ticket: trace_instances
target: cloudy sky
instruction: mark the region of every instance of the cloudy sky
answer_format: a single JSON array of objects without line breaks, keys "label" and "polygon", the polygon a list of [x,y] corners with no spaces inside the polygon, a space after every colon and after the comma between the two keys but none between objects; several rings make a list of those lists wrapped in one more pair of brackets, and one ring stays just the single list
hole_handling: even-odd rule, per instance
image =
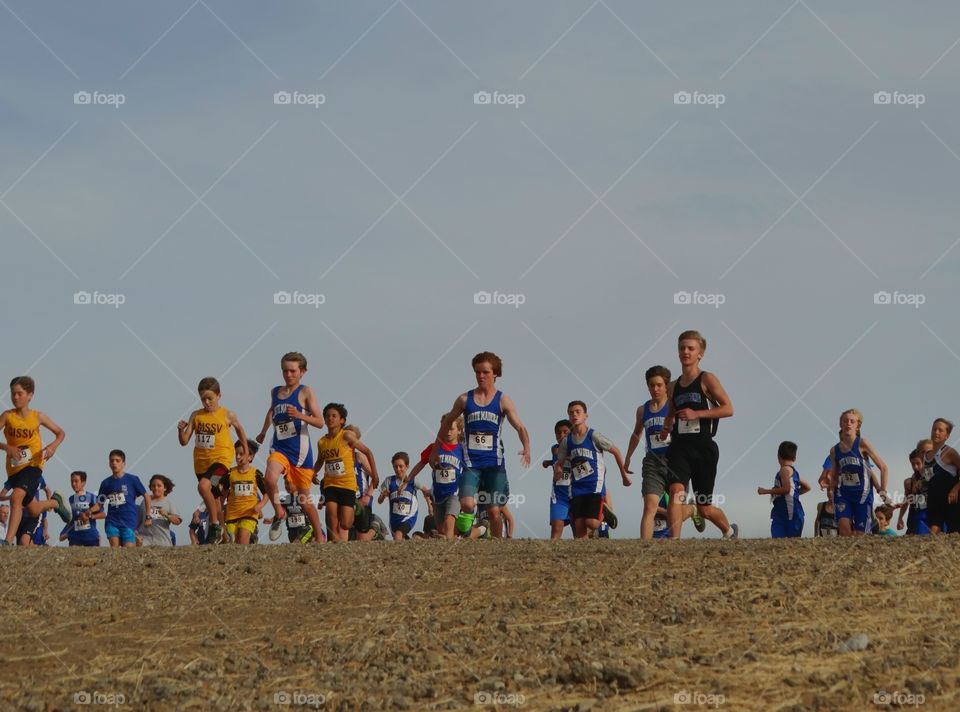
[{"label": "cloudy sky", "polygon": [[[890,464],[893,483],[910,471],[906,456],[936,416],[958,417],[950,376],[960,359],[953,307],[958,261],[960,7],[953,3],[779,1],[726,3],[365,1],[260,3],[211,0],[145,4],[0,1],[0,59],[11,69],[0,89],[0,218],[5,274],[0,291],[7,315],[0,368],[7,379],[28,372],[39,381],[34,404],[64,426],[68,438],[46,473],[53,486],[68,490],[67,472],[85,468],[99,482],[111,447],[126,449],[130,472],[172,476],[175,503],[186,513],[197,504],[190,450],[176,445],[175,423],[197,404],[195,385],[203,375],[222,376],[225,403],[256,433],[286,350],[304,351],[320,402],[344,401],[386,475],[393,451],[420,452],[456,395],[472,385],[471,355],[491,349],[505,360],[501,387],[515,399],[538,461],[553,441],[552,426],[572,398],[588,401],[591,424],[626,448],[635,409],[647,396],[642,372],[658,362],[677,370],[676,337],[685,328],[699,328],[709,340],[703,367],[719,374],[737,412],[720,426],[720,494],[746,537],[769,535],[769,504],[755,489],[771,484],[780,440],[797,441],[801,475],[814,482],[844,408],[865,412],[864,432]],[[547,536],[549,479],[544,469],[520,469],[517,437],[506,431],[519,536]],[[623,538],[640,532],[639,453],[634,488],[610,480]],[[502,304],[476,304],[486,292]],[[819,494],[803,501],[811,514]]]}]

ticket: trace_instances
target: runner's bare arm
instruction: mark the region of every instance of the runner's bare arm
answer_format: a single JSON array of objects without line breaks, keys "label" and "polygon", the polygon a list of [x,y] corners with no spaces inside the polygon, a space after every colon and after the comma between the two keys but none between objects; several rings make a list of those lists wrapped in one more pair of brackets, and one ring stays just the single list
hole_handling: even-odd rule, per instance
[{"label": "runner's bare arm", "polygon": [[529,468],[531,459],[529,437],[527,430],[518,415],[514,404],[510,398],[504,394],[501,398],[501,409],[509,423],[512,425],[517,432],[522,444],[521,463],[524,468]]},{"label": "runner's bare arm", "polygon": [[238,418],[235,412],[227,410],[227,416],[229,425],[234,428],[238,439],[241,444],[241,451],[245,459],[250,455],[247,444],[247,435]]},{"label": "runner's bare arm", "polygon": [[193,433],[194,423],[194,418],[197,412],[194,410],[186,421],[180,420],[177,427],[178,433],[178,441],[181,446],[185,446],[188,444]]},{"label": "runner's bare arm", "polygon": [[[259,444],[262,444],[269,429],[272,423],[272,407],[268,407],[262,427],[260,432],[255,439]],[[271,401],[272,399],[272,391],[271,393]]]},{"label": "runner's bare arm", "polygon": [[[370,466],[371,482],[374,487],[379,485],[380,480],[374,456],[369,447],[358,438],[350,431],[344,431],[344,441],[347,445],[356,449],[366,457]],[[353,442],[351,443],[351,437]]]},{"label": "runner's bare arm", "polygon": [[42,412],[38,412],[38,423],[54,434],[55,438],[53,442],[49,444],[43,449],[44,459],[52,459],[60,445],[63,441],[65,437],[65,433],[62,428],[58,425],[48,416]]},{"label": "runner's bare arm", "polygon": [[318,428],[323,428],[325,424],[322,417],[322,414],[316,394],[310,386],[305,386],[299,396],[302,410],[298,410],[292,406],[288,406],[287,411],[287,415],[294,419],[303,421],[309,425]]},{"label": "runner's bare arm", "polygon": [[717,377],[712,372],[704,372],[702,383],[705,394],[710,401],[714,403],[714,407],[698,413],[699,417],[712,419],[732,417],[734,414],[734,409],[728,395]]},{"label": "runner's bare arm", "polygon": [[465,408],[467,400],[467,394],[463,392],[455,401],[450,411],[443,416],[435,442],[437,446],[441,445],[444,441],[447,433],[452,424],[463,412]]},{"label": "runner's bare arm", "polygon": [[803,495],[811,491],[811,485],[801,478],[799,481],[800,485],[799,490],[800,495]]},{"label": "runner's bare arm", "polygon": [[630,438],[625,459],[625,468],[629,475],[633,473],[629,470],[632,457],[642,438],[643,428],[643,406],[641,405],[636,412],[635,426]]},{"label": "runner's bare arm", "polygon": [[662,428],[658,433],[658,439],[663,441],[672,430],[676,416],[676,412],[673,401],[674,388],[677,381],[675,380],[668,384],[667,389],[667,397],[668,411],[663,424]]},{"label": "runner's bare arm", "polygon": [[[880,494],[886,495],[889,471],[885,462],[878,454],[870,442],[864,438],[861,438],[861,451],[864,455],[869,457],[880,469]],[[885,496],[883,498],[885,502],[889,499]]]}]

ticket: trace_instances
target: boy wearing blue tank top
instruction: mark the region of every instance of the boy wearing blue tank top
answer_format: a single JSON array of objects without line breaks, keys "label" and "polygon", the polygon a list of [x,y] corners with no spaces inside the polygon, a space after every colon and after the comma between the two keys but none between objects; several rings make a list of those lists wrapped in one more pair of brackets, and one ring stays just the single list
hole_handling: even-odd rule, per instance
[{"label": "boy wearing blue tank top", "polygon": [[832,449],[830,455],[832,467],[829,485],[834,490],[834,507],[840,536],[863,535],[871,532],[873,513],[873,479],[866,461],[871,460],[881,469],[880,496],[887,502],[886,489],[888,474],[887,465],[877,454],[873,447],[860,433],[863,417],[858,409],[848,409],[840,415],[840,440]]},{"label": "boy wearing blue tank top", "polygon": [[719,419],[732,417],[734,412],[730,399],[715,374],[700,370],[700,362],[705,353],[706,341],[698,331],[688,330],[678,336],[678,354],[682,369],[680,377],[668,385],[668,412],[659,435],[663,442],[669,433],[670,442],[667,452],[669,476],[669,514],[671,538],[679,538],[682,524],[682,509],[688,484],[697,497],[695,502],[700,516],[714,524],[721,532],[724,538],[739,538],[739,525],[729,523],[723,511],[713,503],[719,453],[714,437]]},{"label": "boy wearing blue tank top", "polygon": [[[550,503],[550,512],[551,540],[561,539],[564,528],[568,525],[572,525],[569,508],[570,504],[570,489],[572,482],[572,473],[569,461],[563,464],[560,480],[552,480]],[[542,467],[550,469],[552,476],[557,460],[557,454],[560,443],[564,441],[572,428],[571,421],[564,419],[557,422],[554,429],[557,443],[551,447],[551,459],[542,461]]]},{"label": "boy wearing blue tank top", "polygon": [[960,504],[958,500],[960,491],[960,454],[946,443],[952,433],[953,423],[943,418],[939,418],[934,421],[931,432],[932,449],[924,455],[925,478],[928,482],[928,496],[927,523],[931,533],[960,532]]},{"label": "boy wearing blue tank top", "polygon": [[771,520],[771,538],[801,538],[804,524],[804,511],[799,497],[810,491],[810,485],[801,479],[795,467],[797,452],[797,444],[786,440],[779,445],[777,454],[779,469],[775,476],[773,488],[758,487],[757,492],[760,496],[770,496],[772,501]]},{"label": "boy wearing blue tank top", "polygon": [[464,463],[460,487],[460,504],[462,513],[474,512],[478,502],[486,505],[493,537],[503,537],[503,522],[500,509],[508,502],[509,490],[501,432],[505,418],[517,432],[522,445],[521,466],[529,469],[531,457],[528,432],[520,419],[512,400],[496,388],[496,379],[502,375],[502,361],[495,353],[484,351],[473,357],[472,364],[477,384],[476,388],[460,395],[449,412],[445,415],[435,440],[436,446],[430,460],[431,468],[439,468],[439,455],[444,439],[453,421],[463,414],[465,425]]},{"label": "boy wearing blue tank top", "polygon": [[[909,460],[913,474],[904,481],[904,501],[897,505],[899,512],[896,528],[900,530],[906,528],[907,535],[926,535],[930,534],[927,515],[927,503],[929,483],[925,476],[924,463],[925,454],[918,449],[914,449],[909,456]],[[905,513],[907,517],[905,524],[904,520]]]},{"label": "boy wearing blue tank top", "polygon": [[562,477],[564,464],[569,461],[572,474],[570,515],[573,520],[575,538],[585,538],[601,527],[604,517],[606,486],[606,476],[603,455],[607,451],[614,456],[625,487],[630,487],[631,481],[625,468],[621,453],[614,443],[587,425],[588,416],[586,403],[578,400],[570,403],[567,410],[572,427],[566,438],[560,442],[557,452],[557,461],[554,467],[554,477],[556,481]]}]

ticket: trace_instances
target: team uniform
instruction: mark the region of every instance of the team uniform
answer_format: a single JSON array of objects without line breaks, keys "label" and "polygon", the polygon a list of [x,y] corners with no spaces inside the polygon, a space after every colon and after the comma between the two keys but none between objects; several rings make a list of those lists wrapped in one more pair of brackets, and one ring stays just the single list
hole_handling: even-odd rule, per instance
[{"label": "team uniform", "polygon": [[913,489],[907,515],[907,534],[924,535],[930,534],[928,523],[928,499],[930,482],[926,475],[926,469],[918,475],[912,475]]},{"label": "team uniform", "polygon": [[[431,471],[432,484],[432,492],[434,503],[434,521],[439,524],[443,523],[447,516],[457,516],[460,512],[459,496],[461,480],[464,467],[464,448],[459,442],[454,444],[442,443],[438,458],[438,468]],[[434,450],[435,443],[431,443],[421,452],[420,463],[427,464]]]},{"label": "team uniform", "polygon": [[287,511],[287,515],[285,521],[287,527],[288,541],[291,543],[297,541],[306,542],[313,538],[313,529],[300,502],[298,497],[285,493],[281,495],[281,503]]},{"label": "team uniform", "polygon": [[137,526],[139,517],[139,508],[136,502],[136,498],[144,496],[147,492],[139,477],[128,472],[119,477],[109,476],[101,483],[98,494],[98,502],[109,504],[105,524],[105,533],[108,538],[119,538],[122,543],[135,543],[135,530]]},{"label": "team uniform", "polygon": [[[714,439],[718,426],[718,418],[701,418],[685,421],[677,418],[674,423],[667,452],[668,474],[668,483],[679,483],[695,492],[703,503],[712,504],[719,457],[719,449]],[[702,378],[706,372],[702,371],[687,387],[682,386],[679,379],[675,381],[672,401],[675,411],[686,409],[702,412],[712,407],[702,387]]]},{"label": "team uniform", "polygon": [[643,406],[642,419],[646,452],[642,462],[642,495],[654,494],[661,495],[666,492],[669,482],[669,472],[666,458],[671,438],[669,433],[665,441],[660,441],[658,435],[662,431],[664,422],[669,409],[669,403],[665,402],[659,410],[655,411],[651,410],[651,402],[647,401]]},{"label": "team uniform", "polygon": [[199,513],[199,523],[195,524],[191,521],[191,522],[188,528],[196,534],[199,545],[205,545],[207,540],[208,524],[208,520],[209,516],[205,504],[201,503],[198,508]]},{"label": "team uniform", "polygon": [[804,512],[800,499],[800,476],[795,467],[791,466],[792,473],[787,483],[781,482],[781,476],[779,471],[775,474],[774,489],[789,485],[789,491],[785,494],[772,496],[771,525],[771,538],[797,538],[801,536],[804,524]]},{"label": "team uniform", "polygon": [[357,499],[358,484],[354,451],[344,440],[345,430],[341,429],[335,436],[325,435],[320,438],[318,445],[318,461],[323,461],[323,471],[322,490],[325,500],[344,507],[355,507]]},{"label": "team uniform", "polygon": [[853,530],[867,534],[871,532],[873,513],[873,486],[867,465],[860,451],[861,438],[857,435],[849,451],[844,451],[841,442],[835,445],[836,456],[840,480],[834,495],[834,503],[835,515],[838,520],[844,518],[852,520]]},{"label": "team uniform", "polygon": [[209,412],[202,410],[195,413],[193,419],[195,445],[193,452],[195,473],[198,479],[211,479],[214,497],[220,497],[219,483],[222,476],[234,463],[235,451],[230,435],[230,427],[226,409],[220,406],[215,412]]},{"label": "team uniform", "polygon": [[819,531],[819,536],[826,537],[838,536],[838,526],[835,514],[826,510],[826,502],[823,506],[819,507],[818,511],[817,520]]},{"label": "team uniform", "polygon": [[40,433],[39,412],[31,410],[25,418],[18,415],[15,410],[7,410],[6,415],[6,423],[4,433],[8,445],[18,448],[19,456],[6,455],[6,472],[8,476],[7,488],[12,489],[21,488],[25,493],[22,503],[24,510],[33,500],[40,486],[42,471],[45,463]]},{"label": "team uniform", "polygon": [[[563,521],[565,525],[572,524],[570,513],[570,493],[573,479],[570,461],[566,460],[563,464],[560,479],[552,483],[550,502],[550,521]],[[559,444],[551,447],[551,465],[556,466]]]},{"label": "team uniform", "polygon": [[960,531],[960,504],[949,504],[948,499],[949,491],[957,484],[958,472],[955,466],[947,464],[942,459],[943,447],[935,453],[927,453],[924,462],[924,476],[928,481],[927,516],[927,526],[939,526],[942,531],[956,532]]},{"label": "team uniform", "polygon": [[478,492],[484,503],[501,506],[507,502],[509,495],[509,486],[505,468],[503,443],[501,438],[504,416],[501,406],[502,393],[498,389],[488,405],[477,405],[472,390],[467,393],[466,403],[463,411],[465,427],[464,467],[459,493],[463,497],[476,497]]},{"label": "team uniform", "polygon": [[399,488],[397,476],[390,476],[381,489],[387,492],[390,509],[389,523],[392,534],[398,531],[403,532],[405,539],[415,527],[418,515],[418,509],[417,490],[414,482],[408,480],[403,488]]},{"label": "team uniform", "polygon": [[90,492],[85,491],[81,494],[74,494],[69,497],[69,503],[72,513],[72,521],[65,529],[69,546],[100,546],[100,537],[96,524],[96,520],[90,519],[82,522],[79,517],[82,513],[89,510],[97,501],[97,496]]},{"label": "team uniform", "polygon": [[285,398],[281,399],[278,394],[282,387],[275,387],[271,392],[272,421],[274,426],[274,436],[267,462],[277,462],[281,464],[284,475],[296,489],[308,490],[311,486],[314,473],[313,468],[314,462],[308,426],[305,421],[292,419],[287,413],[288,406],[293,406],[300,412],[304,412],[299,401],[300,391],[306,386],[300,385]]},{"label": "team uniform", "polygon": [[246,472],[241,472],[237,467],[233,467],[225,477],[222,484],[227,498],[225,517],[226,528],[229,535],[233,537],[240,528],[250,532],[251,536],[256,532],[259,514],[254,511],[262,495],[266,493],[266,487],[262,473],[255,468],[249,467]]},{"label": "team uniform", "polygon": [[603,520],[604,498],[606,491],[606,470],[602,454],[615,446],[611,441],[591,428],[578,443],[572,430],[558,447],[557,456],[560,461],[569,459],[571,468],[572,481],[570,491],[570,515],[572,519],[582,518]]}]

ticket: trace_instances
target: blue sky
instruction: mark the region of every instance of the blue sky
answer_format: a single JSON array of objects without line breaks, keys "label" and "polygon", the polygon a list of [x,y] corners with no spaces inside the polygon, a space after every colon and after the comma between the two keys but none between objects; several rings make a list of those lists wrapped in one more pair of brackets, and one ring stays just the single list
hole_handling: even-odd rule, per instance
[{"label": "blue sky", "polygon": [[[908,472],[907,454],[936,416],[955,417],[948,381],[960,351],[953,324],[960,133],[956,127],[960,8],[947,4],[789,2],[646,4],[623,2],[417,2],[292,3],[38,4],[6,1],[0,7],[0,59],[13,68],[0,91],[0,224],[6,275],[0,293],[10,312],[0,368],[9,377],[28,371],[39,381],[35,404],[63,425],[69,437],[47,474],[63,490],[71,468],[105,476],[108,450],[126,449],[133,473],[171,475],[182,511],[196,505],[190,451],[176,446],[174,424],[196,403],[195,385],[203,375],[223,375],[224,401],[256,432],[284,351],[302,350],[321,402],[344,401],[386,473],[393,451],[420,452],[440,414],[472,383],[470,357],[488,348],[504,358],[503,389],[513,397],[531,434],[535,459],[552,443],[552,426],[573,398],[589,402],[592,425],[626,447],[634,410],[646,397],[642,371],[659,362],[676,370],[675,339],[684,328],[699,328],[709,341],[704,367],[719,374],[737,413],[720,427],[720,483],[728,513],[749,537],[768,534],[768,502],[754,493],[772,479],[780,440],[797,441],[801,475],[815,479],[842,410],[857,406],[867,415],[864,430],[890,464],[894,481]],[[509,467],[521,537],[547,535],[547,475],[537,467],[524,474],[513,457]],[[611,480],[624,537],[639,533],[639,471],[630,490]],[[524,295],[521,307],[474,304],[477,291]],[[277,291],[324,295],[320,307],[274,304]],[[124,295],[121,307],[74,304],[81,291]],[[682,292],[724,295],[721,307],[674,303]],[[518,106],[473,103],[477,91],[524,97]],[[920,306],[874,303],[877,293],[924,296]],[[722,105],[674,103],[676,92],[722,96]],[[276,91],[323,96],[312,104],[274,104]],[[73,103],[76,91],[98,96],[122,95],[122,105]],[[875,92],[890,92],[891,104],[875,103]],[[508,451],[520,449],[508,430]]]}]

